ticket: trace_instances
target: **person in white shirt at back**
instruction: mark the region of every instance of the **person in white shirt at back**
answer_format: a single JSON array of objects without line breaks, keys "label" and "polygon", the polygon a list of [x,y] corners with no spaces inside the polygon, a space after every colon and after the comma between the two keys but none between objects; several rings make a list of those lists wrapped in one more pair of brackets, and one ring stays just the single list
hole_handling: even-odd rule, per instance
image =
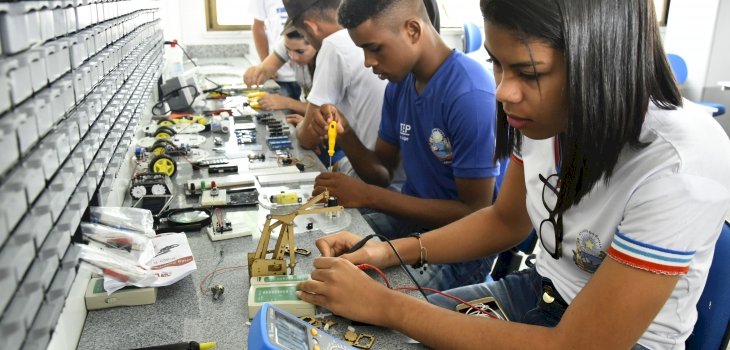
[{"label": "person in white shirt at back", "polygon": [[[319,107],[325,104],[333,104],[350,117],[350,125],[367,148],[374,149],[380,123],[384,93],[387,82],[380,79],[368,68],[364,66],[364,57],[360,48],[355,45],[345,29],[337,23],[337,11],[341,0],[284,0],[284,5],[289,16],[284,33],[295,30],[303,34],[308,42],[318,49],[318,53],[312,88],[307,99],[309,103],[304,120],[298,124],[296,134],[301,147],[325,154],[323,139],[326,135],[326,124]],[[350,175],[356,175],[343,152],[339,152],[339,159],[333,159],[333,170]]]},{"label": "person in white shirt at back", "polygon": [[[288,18],[287,13],[283,5],[281,0],[254,0],[249,3],[249,10],[254,19],[252,30],[254,42],[259,59],[263,62],[267,56],[273,52],[278,42],[282,39],[280,34]],[[301,89],[295,78],[295,73],[291,66],[286,62],[278,71],[267,78],[271,78],[279,85],[280,89],[279,94],[295,99],[299,99],[301,94]]]}]

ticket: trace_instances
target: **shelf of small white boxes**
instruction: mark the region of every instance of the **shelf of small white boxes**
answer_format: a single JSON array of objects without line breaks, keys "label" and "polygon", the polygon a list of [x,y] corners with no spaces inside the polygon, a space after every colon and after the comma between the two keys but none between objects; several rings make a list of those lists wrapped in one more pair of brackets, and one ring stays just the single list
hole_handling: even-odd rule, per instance
[{"label": "shelf of small white boxes", "polygon": [[89,204],[102,205],[112,204],[118,200],[112,195],[118,173],[125,170],[124,158],[127,154],[141,114],[146,110],[162,64],[162,33],[159,21],[158,0],[105,1],[82,0],[78,1],[29,1],[0,4],[0,149],[4,150],[0,162],[0,261],[0,310],[0,334],[4,349],[42,349],[49,343],[76,274],[78,258],[76,250],[68,247]]}]

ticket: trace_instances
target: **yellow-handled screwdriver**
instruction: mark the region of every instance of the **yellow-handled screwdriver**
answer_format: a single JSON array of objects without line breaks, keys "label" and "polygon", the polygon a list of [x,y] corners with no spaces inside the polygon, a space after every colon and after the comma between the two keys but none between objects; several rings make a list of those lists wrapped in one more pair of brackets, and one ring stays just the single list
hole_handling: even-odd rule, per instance
[{"label": "yellow-handled screwdriver", "polygon": [[328,144],[329,166],[328,170],[332,172],[332,159],[335,153],[335,148],[337,133],[337,123],[334,119],[328,123]]}]

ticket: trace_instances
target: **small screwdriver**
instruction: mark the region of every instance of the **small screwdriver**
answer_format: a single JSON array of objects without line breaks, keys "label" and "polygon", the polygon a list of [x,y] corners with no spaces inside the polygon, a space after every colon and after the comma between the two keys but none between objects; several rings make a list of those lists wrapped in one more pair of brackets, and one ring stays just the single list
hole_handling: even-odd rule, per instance
[{"label": "small screwdriver", "polygon": [[332,159],[335,153],[335,146],[337,134],[337,123],[334,119],[328,123],[328,145],[329,165],[328,170],[332,172]]}]

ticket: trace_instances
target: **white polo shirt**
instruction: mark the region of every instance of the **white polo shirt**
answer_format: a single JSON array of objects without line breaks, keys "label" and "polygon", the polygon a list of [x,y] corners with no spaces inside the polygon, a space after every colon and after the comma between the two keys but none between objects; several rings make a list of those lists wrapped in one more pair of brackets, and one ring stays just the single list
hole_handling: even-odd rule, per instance
[{"label": "white polo shirt", "polygon": [[335,105],[345,116],[351,127],[364,145],[373,151],[377,139],[382,110],[385,88],[388,81],[381,80],[373,73],[371,69],[364,66],[364,55],[362,49],[356,46],[349,35],[346,29],[341,29],[324,39],[317,57],[312,89],[307,99],[310,103],[320,106],[327,103]]},{"label": "white polo shirt", "polygon": [[[249,10],[254,19],[259,20],[264,22],[266,35],[268,41],[269,53],[273,53],[277,44],[282,38],[281,33],[288,18],[288,14],[283,4],[282,0],[252,0],[249,5]],[[277,76],[276,81],[289,82],[294,82],[295,78],[294,71],[288,62],[286,62],[277,72]]]},{"label": "white polo shirt", "polygon": [[[642,149],[624,149],[608,185],[600,180],[589,194],[563,214],[564,235],[560,260],[556,260],[544,251],[537,258],[537,269],[540,274],[551,279],[562,297],[570,303],[589,280],[604,258],[608,256],[623,264],[655,273],[681,276],[670,297],[638,343],[649,348],[682,348],[697,319],[696,304],[704,287],[711,262],[715,244],[730,205],[730,140],[718,123],[697,105],[685,100],[683,109],[672,111],[662,110],[651,103],[639,139],[649,145]],[[523,138],[521,152],[514,157],[523,160],[527,190],[527,209],[534,226],[538,227],[549,216],[542,199],[543,183],[537,175],[549,176],[556,173],[556,147],[554,139],[534,140]],[[555,246],[554,235],[550,232],[541,236],[550,249]],[[603,303],[611,300],[596,300]]]}]

